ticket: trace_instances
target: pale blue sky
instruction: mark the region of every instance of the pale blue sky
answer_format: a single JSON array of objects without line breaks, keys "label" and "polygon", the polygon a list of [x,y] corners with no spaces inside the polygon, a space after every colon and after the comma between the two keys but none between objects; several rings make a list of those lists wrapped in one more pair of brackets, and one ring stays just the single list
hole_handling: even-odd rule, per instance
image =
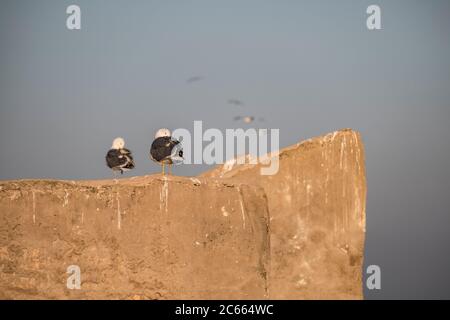
[{"label": "pale blue sky", "polygon": [[[265,122],[255,122],[255,126],[280,129],[281,147],[347,126],[361,131],[366,148],[368,184],[368,232],[366,264],[380,264],[384,273],[383,291],[365,293],[369,297],[450,297],[449,267],[448,248],[450,157],[450,1],[440,1],[349,1],[112,1],[1,0],[0,16],[0,179],[34,178],[85,179],[107,178],[112,175],[105,165],[104,156],[115,136],[123,136],[136,159],[135,175],[159,172],[159,167],[148,159],[148,152],[155,130],[161,127],[192,129],[193,120],[203,120],[205,128],[231,128],[245,126],[232,120],[234,116],[247,114],[264,117]],[[382,12],[382,31],[368,31],[365,24],[367,6],[374,3],[380,5]],[[82,31],[66,30],[66,7],[74,3],[80,5],[82,12]],[[193,175],[205,170],[204,166],[190,165],[176,168],[175,174]],[[244,100],[245,106],[234,106],[227,103],[230,98]],[[185,80],[198,74],[205,79],[188,85]]]}]

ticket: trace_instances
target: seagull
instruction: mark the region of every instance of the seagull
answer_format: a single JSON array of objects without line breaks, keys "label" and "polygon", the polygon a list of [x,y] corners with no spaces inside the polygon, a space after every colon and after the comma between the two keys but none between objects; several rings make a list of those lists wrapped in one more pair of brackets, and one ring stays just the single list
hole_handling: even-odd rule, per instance
[{"label": "seagull", "polygon": [[155,135],[155,139],[151,145],[150,154],[150,158],[154,161],[160,163],[162,166],[162,174],[164,175],[165,164],[169,164],[169,175],[171,172],[171,168],[172,164],[179,164],[183,162],[183,152],[182,147],[180,141],[172,137],[169,129],[163,128],[157,131]]},{"label": "seagull", "polygon": [[242,120],[246,123],[248,124],[254,121],[255,119],[255,117],[253,116],[237,116],[233,118],[235,121]]},{"label": "seagull", "polygon": [[186,80],[186,84],[187,82],[188,84],[200,81],[201,81],[205,78],[202,76],[193,76],[189,78]]},{"label": "seagull", "polygon": [[237,106],[243,106],[244,104],[244,102],[238,99],[234,99],[235,98],[231,99],[228,99],[228,104],[231,104]]},{"label": "seagull", "polygon": [[[257,119],[253,116],[236,116],[232,119],[235,121],[243,120],[246,124],[250,124],[252,122],[256,120]],[[263,117],[259,117],[258,120],[258,121],[263,122],[265,121]]]},{"label": "seagull", "polygon": [[108,152],[106,156],[106,162],[107,166],[113,170],[114,176],[119,171],[122,175],[124,171],[132,170],[135,166],[134,161],[130,150],[124,148],[125,142],[123,138],[119,137],[114,140],[111,148]]}]

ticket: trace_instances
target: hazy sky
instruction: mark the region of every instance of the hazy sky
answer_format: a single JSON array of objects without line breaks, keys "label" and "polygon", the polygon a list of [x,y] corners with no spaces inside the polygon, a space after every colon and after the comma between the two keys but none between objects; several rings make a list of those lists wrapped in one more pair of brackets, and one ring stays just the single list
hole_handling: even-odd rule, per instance
[{"label": "hazy sky", "polygon": [[[192,129],[194,120],[202,120],[205,128],[249,127],[232,119],[238,115],[252,115],[264,118],[264,122],[253,122],[259,128],[280,128],[281,147],[347,126],[360,131],[366,147],[368,186],[366,265],[379,264],[382,270],[382,291],[366,291],[366,298],[450,298],[449,210],[450,172],[450,1],[313,0],[309,1],[62,1],[2,0],[0,14],[0,179],[36,178],[91,179],[112,177],[103,158],[114,137],[123,136],[135,156],[137,167],[131,174],[138,175],[159,172],[159,167],[148,159],[148,153],[155,131],[160,127]],[[382,9],[382,31],[369,31],[366,27],[366,7],[377,3]],[[82,12],[82,30],[72,32],[66,28],[66,7],[78,3]],[[176,168],[175,174],[193,175],[205,170],[204,166],[190,165]],[[245,102],[242,106],[227,103],[230,98]],[[193,77],[201,77],[196,81],[186,81]]]}]

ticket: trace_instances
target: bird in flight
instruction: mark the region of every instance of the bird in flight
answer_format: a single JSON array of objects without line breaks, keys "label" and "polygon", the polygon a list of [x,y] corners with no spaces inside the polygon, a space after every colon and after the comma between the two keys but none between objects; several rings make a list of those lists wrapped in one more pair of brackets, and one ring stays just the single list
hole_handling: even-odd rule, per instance
[{"label": "bird in flight", "polygon": [[228,99],[228,104],[231,104],[237,106],[243,106],[244,104],[244,102],[238,99]]},{"label": "bird in flight", "polygon": [[235,116],[233,119],[236,121],[243,120],[244,122],[248,124],[254,121],[255,119],[255,117],[251,116]]},{"label": "bird in flight", "polygon": [[[239,121],[241,120],[247,124],[249,124],[256,120],[257,119],[253,116],[236,116],[232,119],[235,121]],[[259,117],[258,120],[259,122],[263,122],[265,121],[263,117]]]},{"label": "bird in flight", "polygon": [[186,83],[190,84],[191,83],[198,82],[204,79],[204,77],[202,76],[193,76],[189,78],[186,81]]}]

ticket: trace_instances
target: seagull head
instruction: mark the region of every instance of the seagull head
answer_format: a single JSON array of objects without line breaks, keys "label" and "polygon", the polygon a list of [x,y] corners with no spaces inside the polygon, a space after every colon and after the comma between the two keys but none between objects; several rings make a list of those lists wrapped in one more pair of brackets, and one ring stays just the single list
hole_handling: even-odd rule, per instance
[{"label": "seagull head", "polygon": [[116,149],[116,150],[124,148],[125,144],[125,142],[123,138],[119,137],[115,139],[114,140],[112,145],[112,149]]},{"label": "seagull head", "polygon": [[171,133],[169,129],[165,128],[162,128],[158,130],[155,135],[155,139],[159,138],[160,137],[170,137],[171,135]]}]

